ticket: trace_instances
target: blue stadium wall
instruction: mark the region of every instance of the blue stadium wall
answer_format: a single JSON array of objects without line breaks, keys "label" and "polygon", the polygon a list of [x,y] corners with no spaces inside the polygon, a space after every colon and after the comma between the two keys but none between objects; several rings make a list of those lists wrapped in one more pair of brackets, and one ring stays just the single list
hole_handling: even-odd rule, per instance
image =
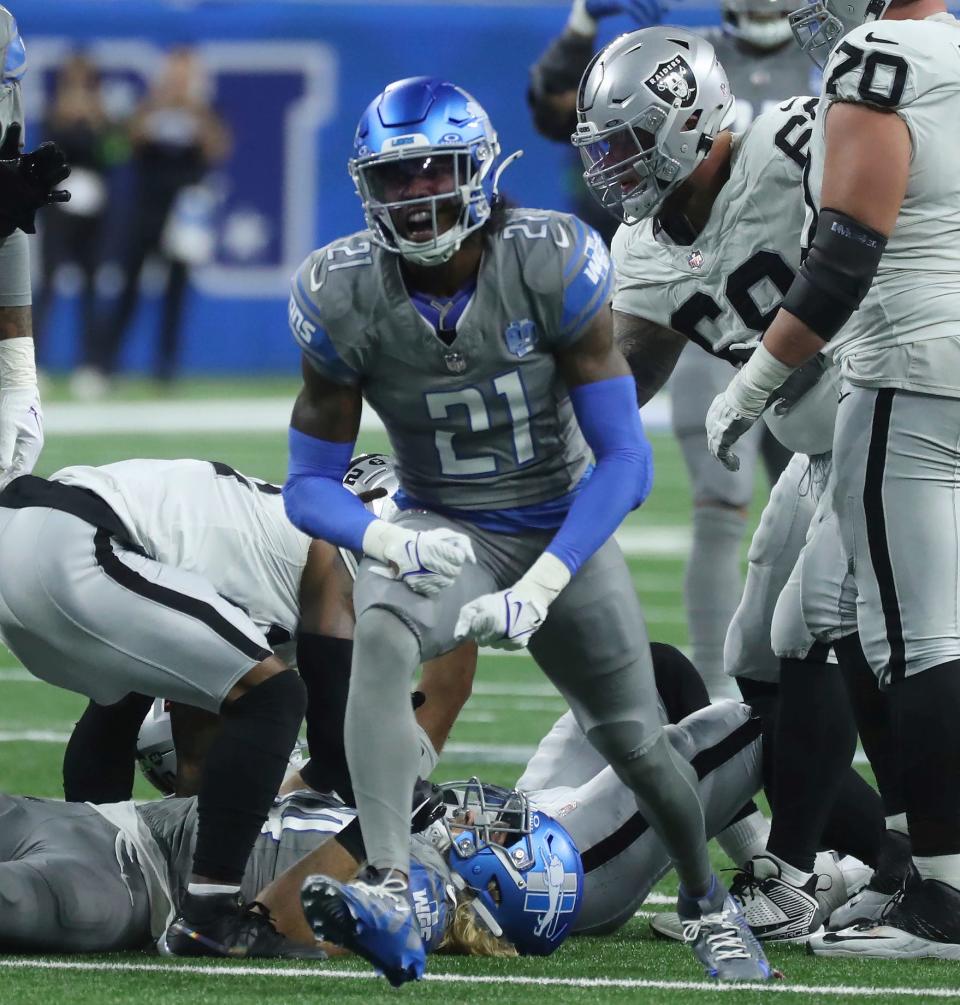
[{"label": "blue stadium wall", "polygon": [[[578,168],[571,151],[542,139],[533,131],[524,99],[528,67],[564,24],[567,3],[496,0],[490,3],[343,2],[266,0],[14,0],[10,3],[26,43],[30,68],[23,84],[28,107],[28,142],[33,146],[42,136],[43,107],[50,93],[54,66],[72,49],[84,48],[101,63],[111,96],[134,100],[170,45],[197,45],[211,70],[216,104],[234,132],[234,152],[219,173],[218,247],[214,261],[195,272],[186,314],[182,368],[187,373],[295,373],[298,354],[285,328],[286,285],[299,260],[312,248],[363,226],[360,207],[346,170],[356,120],[367,102],[390,80],[417,74],[442,75],[468,88],[491,113],[505,154],[522,147],[526,155],[508,170],[503,186],[513,201],[533,207],[570,208],[571,174]],[[77,361],[75,303],[61,300],[48,328],[43,361],[53,369],[67,369]],[[157,318],[155,293],[146,295],[124,349],[123,368],[140,371],[150,365]],[[122,224],[129,214],[129,171],[120,168],[112,179],[113,214],[105,245],[107,257],[122,254]],[[701,25],[718,21],[717,10],[679,2],[670,17],[677,23]],[[622,18],[608,21],[601,42],[632,25]]]}]

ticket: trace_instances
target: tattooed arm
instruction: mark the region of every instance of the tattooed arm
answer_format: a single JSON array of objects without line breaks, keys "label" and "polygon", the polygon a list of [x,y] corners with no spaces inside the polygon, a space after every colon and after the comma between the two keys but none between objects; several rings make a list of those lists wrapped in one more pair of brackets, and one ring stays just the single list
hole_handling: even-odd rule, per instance
[{"label": "tattooed arm", "polygon": [[672,330],[642,318],[613,310],[614,338],[617,347],[628,362],[636,384],[638,404],[642,407],[661,389],[672,372],[683,348],[687,341],[686,337]]}]

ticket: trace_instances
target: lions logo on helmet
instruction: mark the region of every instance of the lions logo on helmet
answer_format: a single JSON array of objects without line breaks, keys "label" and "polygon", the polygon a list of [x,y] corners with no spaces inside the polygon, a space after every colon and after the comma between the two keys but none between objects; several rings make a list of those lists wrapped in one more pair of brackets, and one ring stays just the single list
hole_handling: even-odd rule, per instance
[{"label": "lions logo on helmet", "polygon": [[458,886],[474,895],[472,905],[477,915],[495,935],[507,937],[521,955],[550,955],[571,932],[583,899],[583,872],[580,854],[566,830],[548,814],[531,810],[526,794],[473,780],[443,784],[451,808],[442,824],[449,837],[448,863]]}]

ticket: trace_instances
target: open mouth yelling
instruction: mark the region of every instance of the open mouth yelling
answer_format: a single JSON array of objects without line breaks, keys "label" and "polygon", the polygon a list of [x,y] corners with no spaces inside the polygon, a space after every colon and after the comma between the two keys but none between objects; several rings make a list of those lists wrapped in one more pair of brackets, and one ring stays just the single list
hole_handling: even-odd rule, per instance
[{"label": "open mouth yelling", "polygon": [[435,235],[433,216],[430,208],[413,208],[406,213],[404,221],[404,227],[408,239],[413,241],[422,242],[432,239]]}]

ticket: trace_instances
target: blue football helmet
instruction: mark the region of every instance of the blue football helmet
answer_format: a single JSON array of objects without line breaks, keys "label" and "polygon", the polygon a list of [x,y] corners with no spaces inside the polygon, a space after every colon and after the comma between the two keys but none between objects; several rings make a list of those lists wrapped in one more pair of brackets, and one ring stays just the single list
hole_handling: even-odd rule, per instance
[{"label": "blue football helmet", "polygon": [[[429,77],[413,77],[394,82],[373,100],[359,120],[349,169],[364,208],[366,221],[374,242],[414,263],[430,266],[445,262],[458,250],[465,238],[488,220],[500,172],[493,169],[501,148],[487,113],[471,95],[451,83]],[[455,214],[455,221],[440,232],[445,217]]]},{"label": "blue football helmet", "polygon": [[451,806],[443,822],[451,843],[446,857],[457,886],[473,895],[472,907],[494,935],[506,937],[522,955],[548,955],[555,951],[571,932],[582,903],[584,879],[580,854],[570,836],[556,820],[531,806],[525,794],[484,783],[473,777],[467,782],[454,782],[441,785]]}]

